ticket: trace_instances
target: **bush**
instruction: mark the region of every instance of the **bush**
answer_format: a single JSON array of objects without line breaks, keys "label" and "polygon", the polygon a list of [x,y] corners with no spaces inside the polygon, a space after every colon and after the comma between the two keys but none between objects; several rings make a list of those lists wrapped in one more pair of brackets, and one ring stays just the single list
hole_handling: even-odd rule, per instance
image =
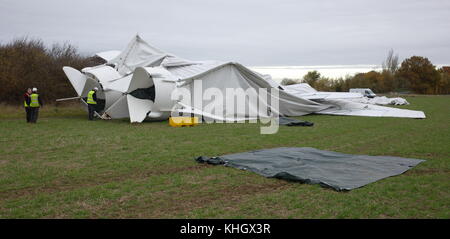
[{"label": "bush", "polygon": [[50,47],[46,47],[41,39],[30,39],[25,37],[14,40],[7,44],[0,44],[0,86],[0,102],[15,104],[22,104],[23,99],[22,96],[27,88],[36,87],[38,88],[44,103],[54,102],[54,99],[74,96],[76,94],[62,69],[63,66],[70,66],[80,70],[85,67],[97,65],[102,63],[98,58],[86,57],[79,54],[76,47],[68,43],[60,44],[54,44]]},{"label": "bush", "polygon": [[283,85],[291,85],[296,84],[299,82],[293,79],[285,78],[283,79],[282,80],[280,84]]}]

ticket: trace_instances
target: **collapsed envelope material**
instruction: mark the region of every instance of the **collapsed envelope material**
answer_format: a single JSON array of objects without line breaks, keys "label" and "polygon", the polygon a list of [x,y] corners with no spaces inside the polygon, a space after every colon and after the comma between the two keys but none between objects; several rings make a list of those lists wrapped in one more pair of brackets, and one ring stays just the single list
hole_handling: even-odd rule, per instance
[{"label": "collapsed envelope material", "polygon": [[[391,117],[425,118],[424,112],[379,106],[357,102],[362,96],[354,93],[332,92],[318,92],[307,84],[299,84],[291,86],[283,86],[272,80],[269,75],[263,75],[235,62],[205,61],[195,61],[187,60],[161,50],[152,46],[136,35],[123,51],[110,51],[96,54],[108,62],[101,65],[84,68],[81,72],[71,67],[62,67],[65,73],[80,98],[85,98],[90,90],[95,87],[100,89],[97,93],[97,98],[103,102],[102,106],[97,109],[104,119],[130,118],[130,122],[141,122],[147,119],[152,120],[167,120],[175,109],[183,108],[200,116],[207,116],[212,119],[229,122],[271,117],[268,111],[281,116],[299,116],[315,113],[319,114]],[[257,101],[235,99],[245,105],[246,112],[227,110],[227,106],[234,106],[235,102],[234,96],[228,96],[227,92],[237,92],[241,90],[247,92],[255,91]],[[171,94],[180,91],[190,92],[190,96],[180,102],[171,98]],[[196,87],[195,82],[201,82],[202,87]],[[253,95],[248,95],[247,98],[254,99]],[[268,93],[261,93],[263,89]],[[182,108],[180,103],[185,104]],[[212,92],[217,93],[212,96]]]}]

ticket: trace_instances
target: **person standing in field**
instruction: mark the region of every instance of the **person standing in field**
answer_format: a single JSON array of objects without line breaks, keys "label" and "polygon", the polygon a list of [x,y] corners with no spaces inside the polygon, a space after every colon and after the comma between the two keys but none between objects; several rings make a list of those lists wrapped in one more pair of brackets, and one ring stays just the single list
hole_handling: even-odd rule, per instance
[{"label": "person standing in field", "polygon": [[43,104],[42,101],[37,92],[37,88],[33,88],[32,91],[32,93],[29,98],[27,102],[30,112],[30,123],[36,123],[37,121],[40,107],[44,105]]},{"label": "person standing in field", "polygon": [[96,93],[98,90],[98,88],[96,87],[94,87],[93,90],[89,91],[87,95],[87,102],[86,102],[88,105],[88,119],[90,120],[94,120],[94,113],[96,110],[97,101],[97,97]]},{"label": "person standing in field", "polygon": [[29,123],[31,119],[31,116],[29,104],[26,102],[29,102],[30,96],[32,93],[31,87],[30,89],[29,87],[23,96],[24,98],[24,106],[26,114],[26,119],[27,123]]}]

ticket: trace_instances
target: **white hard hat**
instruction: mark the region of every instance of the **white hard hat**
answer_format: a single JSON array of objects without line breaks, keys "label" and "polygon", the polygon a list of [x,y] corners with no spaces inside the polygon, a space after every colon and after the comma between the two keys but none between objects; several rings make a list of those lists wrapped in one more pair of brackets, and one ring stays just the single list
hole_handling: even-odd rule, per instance
[{"label": "white hard hat", "polygon": [[32,91],[35,92],[38,90],[38,89],[34,87],[33,89],[32,87]]},{"label": "white hard hat", "polygon": [[96,91],[98,91],[98,87],[96,87],[92,88]]}]

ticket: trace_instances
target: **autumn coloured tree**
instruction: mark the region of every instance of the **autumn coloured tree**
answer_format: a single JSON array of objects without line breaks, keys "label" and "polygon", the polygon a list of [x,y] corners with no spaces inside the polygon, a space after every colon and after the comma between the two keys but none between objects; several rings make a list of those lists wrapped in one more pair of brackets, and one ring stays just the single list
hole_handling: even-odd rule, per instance
[{"label": "autumn coloured tree", "polygon": [[413,92],[421,94],[439,94],[439,89],[440,75],[435,66],[430,62],[428,58],[417,56],[413,56],[409,58],[404,60],[401,65],[396,75],[397,78],[402,82],[408,82],[405,86],[412,90]]},{"label": "autumn coloured tree", "polygon": [[63,66],[70,66],[80,70],[85,67],[101,64],[97,59],[80,55],[75,47],[67,43],[61,44],[54,44],[48,47],[40,39],[18,38],[7,44],[0,44],[0,102],[15,104],[23,104],[22,94],[30,87],[37,87],[44,100],[49,103],[58,98],[77,96],[69,82],[62,69]]},{"label": "autumn coloured tree", "polygon": [[316,82],[321,78],[321,74],[317,71],[309,71],[303,78],[303,83],[308,83],[310,86],[315,87]]}]

